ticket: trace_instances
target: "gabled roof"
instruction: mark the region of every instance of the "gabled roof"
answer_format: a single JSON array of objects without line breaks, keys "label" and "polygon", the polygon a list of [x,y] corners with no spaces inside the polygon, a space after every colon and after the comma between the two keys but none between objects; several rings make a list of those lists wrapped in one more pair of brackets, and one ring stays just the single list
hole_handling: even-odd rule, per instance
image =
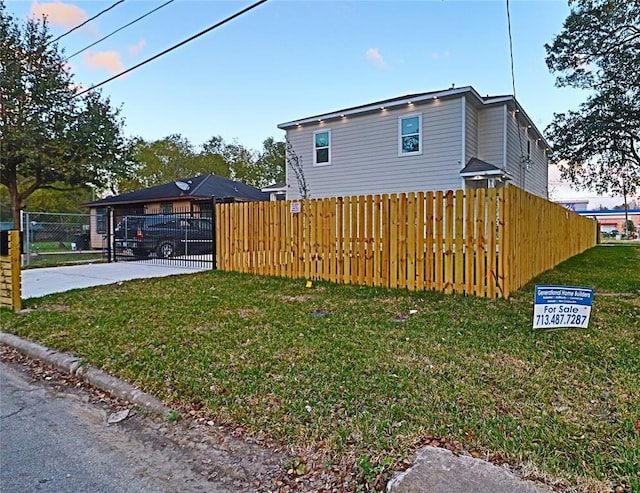
[{"label": "gabled roof", "polygon": [[464,177],[472,177],[477,175],[482,176],[497,176],[508,177],[506,171],[492,164],[474,157],[469,160],[464,168],[460,171],[460,175]]},{"label": "gabled roof", "polygon": [[213,197],[222,198],[234,198],[259,201],[269,199],[269,195],[254,187],[212,174],[207,174],[143,189],[91,202],[83,205],[93,207],[130,203],[143,203],[163,201],[209,199]]},{"label": "gabled roof", "polygon": [[261,190],[264,192],[273,192],[286,191],[287,186],[286,182],[276,182],[262,188]]},{"label": "gabled roof", "polygon": [[346,117],[375,112],[380,110],[443,99],[456,98],[466,96],[478,107],[500,104],[511,104],[513,110],[520,114],[526,126],[534,130],[546,147],[551,148],[549,144],[519,103],[513,95],[482,96],[471,86],[421,93],[411,94],[352,107],[287,122],[279,124],[277,127],[283,130],[287,130],[306,125],[313,124],[328,120],[339,120]]}]

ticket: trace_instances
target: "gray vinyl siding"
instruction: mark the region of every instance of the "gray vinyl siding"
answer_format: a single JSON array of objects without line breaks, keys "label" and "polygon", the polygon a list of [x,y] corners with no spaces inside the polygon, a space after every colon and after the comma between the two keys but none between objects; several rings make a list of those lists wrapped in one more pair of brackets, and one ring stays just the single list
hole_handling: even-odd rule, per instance
[{"label": "gray vinyl siding", "polygon": [[504,167],[504,110],[502,105],[497,105],[484,108],[478,109],[478,159],[502,168]]},{"label": "gray vinyl siding", "polygon": [[[295,152],[302,160],[310,198],[419,191],[457,189],[461,187],[459,172],[462,166],[462,116],[461,97],[406,106],[303,126],[288,130],[287,137]],[[398,117],[413,114],[422,114],[422,155],[398,157]],[[322,129],[331,129],[331,165],[313,167],[313,132]],[[299,198],[297,183],[291,170],[287,169],[287,199]]]},{"label": "gray vinyl siding", "polygon": [[478,111],[476,107],[469,103],[469,101],[465,101],[466,106],[465,110],[466,124],[465,139],[466,137],[465,152],[465,158],[461,168],[463,168],[470,159],[474,157],[478,157]]},{"label": "gray vinyl siding", "polygon": [[[548,163],[543,149],[537,141],[534,133],[529,131],[521,121],[519,126],[513,111],[507,111],[507,172],[511,175],[513,184],[541,197],[548,198]],[[527,140],[531,140],[531,158],[532,162],[529,166],[521,160],[527,155]]]},{"label": "gray vinyl siding", "polygon": [[518,132],[518,123],[513,111],[507,111],[507,171],[512,179],[511,183],[521,188],[525,188],[527,180],[524,166],[521,162],[523,154],[526,153],[526,140],[522,134]]},{"label": "gray vinyl siding", "polygon": [[531,192],[544,198],[548,198],[548,161],[542,145],[535,136],[531,136],[531,159],[533,162],[527,176],[526,189]]},{"label": "gray vinyl siding", "polygon": [[[542,148],[533,134],[530,137],[530,133],[521,121],[519,126],[513,111],[508,111],[507,118],[508,139],[507,152],[507,171],[513,178],[512,183],[515,185],[541,197],[548,198],[548,166],[547,159]],[[522,162],[524,156],[526,159],[527,151],[527,141],[531,140],[531,157],[532,163],[528,166]]]}]

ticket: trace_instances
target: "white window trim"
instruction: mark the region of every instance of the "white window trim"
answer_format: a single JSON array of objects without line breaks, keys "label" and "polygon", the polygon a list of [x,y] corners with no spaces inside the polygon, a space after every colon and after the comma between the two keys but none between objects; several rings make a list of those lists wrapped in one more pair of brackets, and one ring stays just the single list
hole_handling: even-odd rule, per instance
[{"label": "white window trim", "polygon": [[[412,113],[410,114],[406,114],[398,117],[398,157],[403,157],[414,156],[423,154],[423,148],[424,144],[422,128],[422,113]],[[415,117],[418,116],[418,124],[419,128],[417,133],[419,137],[419,151],[409,152],[411,153],[402,152],[402,120]]]},{"label": "white window trim", "polygon": [[[325,128],[313,132],[312,140],[313,162],[313,167],[318,166],[318,167],[331,165],[332,161],[332,143],[331,128]],[[316,133],[328,133],[328,162],[324,162],[320,163],[317,162]]]}]

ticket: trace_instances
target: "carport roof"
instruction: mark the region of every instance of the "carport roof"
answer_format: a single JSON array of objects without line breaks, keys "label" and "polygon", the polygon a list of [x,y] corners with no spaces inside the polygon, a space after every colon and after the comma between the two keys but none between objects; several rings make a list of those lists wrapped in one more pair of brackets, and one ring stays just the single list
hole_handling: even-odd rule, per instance
[{"label": "carport roof", "polygon": [[227,199],[231,198],[260,201],[269,199],[269,194],[249,185],[211,174],[207,174],[143,189],[83,204],[87,207],[98,207],[121,204],[142,203],[178,200],[195,200],[210,199],[214,197]]}]

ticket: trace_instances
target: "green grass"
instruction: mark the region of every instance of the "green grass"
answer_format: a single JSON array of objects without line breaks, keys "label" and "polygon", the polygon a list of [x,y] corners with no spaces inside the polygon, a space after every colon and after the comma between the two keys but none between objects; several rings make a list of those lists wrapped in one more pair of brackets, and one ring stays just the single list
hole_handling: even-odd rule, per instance
[{"label": "green grass", "polygon": [[[216,272],[132,282],[27,300],[33,311],[19,315],[2,312],[3,329],[74,354],[135,384],[182,411],[196,410],[222,422],[238,425],[257,438],[276,439],[289,446],[322,451],[328,465],[347,460],[366,482],[385,468],[394,469],[430,437],[441,437],[476,454],[525,466],[538,475],[566,481],[584,491],[599,491],[619,485],[640,492],[640,431],[640,282],[640,248],[632,246],[604,246],[591,249],[539,277],[508,300],[492,300],[452,295],[316,283],[308,290],[304,281]],[[589,328],[544,332],[531,330],[534,283],[591,286],[597,290]],[[406,322],[393,321],[398,315],[409,316]]]},{"label": "green grass", "polygon": [[30,245],[30,250],[35,253],[46,252],[58,252],[71,249],[71,241],[63,241],[64,246],[62,249],[60,246],[61,241],[51,241],[47,242],[32,242]]}]

